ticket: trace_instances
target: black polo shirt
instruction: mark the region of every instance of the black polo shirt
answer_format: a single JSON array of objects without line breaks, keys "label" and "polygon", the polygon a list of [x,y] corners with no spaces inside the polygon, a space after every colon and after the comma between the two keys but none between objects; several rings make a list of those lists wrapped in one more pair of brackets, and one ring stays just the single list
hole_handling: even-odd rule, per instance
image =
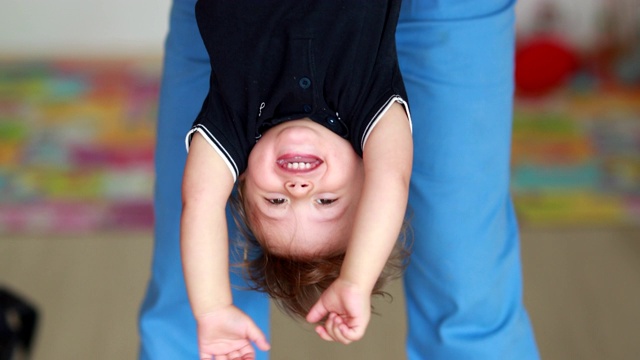
[{"label": "black polo shirt", "polygon": [[192,133],[199,131],[223,158],[236,178],[246,169],[249,153],[262,134],[270,128],[285,121],[307,117],[331,130],[351,143],[357,154],[362,156],[365,141],[380,115],[396,100],[406,106],[406,94],[398,64],[395,43],[395,31],[400,8],[400,0],[233,0],[227,1],[199,0],[196,5],[196,17],[198,26],[211,62],[211,72],[209,92],[186,140],[188,146]]}]

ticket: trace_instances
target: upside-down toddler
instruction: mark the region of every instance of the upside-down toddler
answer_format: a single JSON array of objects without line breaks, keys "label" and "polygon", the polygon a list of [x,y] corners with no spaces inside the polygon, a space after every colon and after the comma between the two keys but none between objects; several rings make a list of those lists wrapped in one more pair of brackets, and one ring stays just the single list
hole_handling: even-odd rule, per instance
[{"label": "upside-down toddler", "polygon": [[371,294],[378,292],[387,273],[384,268],[397,268],[405,259],[387,264],[391,253],[403,251],[396,241],[403,225],[412,163],[411,121],[395,49],[395,29],[401,1],[246,1],[222,2],[199,0],[196,6],[197,22],[211,61],[210,90],[187,138],[188,155],[183,182],[183,203],[181,241],[184,274],[192,308],[198,327],[200,359],[252,358],[252,340],[262,351],[270,348],[266,338],[249,317],[233,306],[229,281],[227,221],[225,208],[236,182],[238,186],[238,210],[250,243],[258,244],[262,251],[256,256],[249,252],[248,267],[256,288],[270,293],[286,311],[319,325],[315,328],[321,338],[348,343],[362,338],[369,322]]}]

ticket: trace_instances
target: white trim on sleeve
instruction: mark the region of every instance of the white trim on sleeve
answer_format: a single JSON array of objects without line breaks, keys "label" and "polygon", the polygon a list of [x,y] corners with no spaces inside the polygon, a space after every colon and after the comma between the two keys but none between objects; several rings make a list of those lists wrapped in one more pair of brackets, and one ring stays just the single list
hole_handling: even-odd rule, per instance
[{"label": "white trim on sleeve", "polygon": [[361,147],[364,152],[366,142],[373,129],[391,106],[393,103],[397,102],[404,106],[408,119],[411,132],[412,132],[412,121],[409,109],[408,104],[401,96],[397,95],[392,95],[387,101],[378,111],[374,116],[367,126],[361,143]]},{"label": "white trim on sleeve", "polygon": [[211,133],[207,128],[200,124],[198,124],[191,129],[187,134],[185,140],[185,144],[187,152],[189,151],[190,143],[193,133],[197,132],[201,134],[204,138],[221,157],[224,161],[231,172],[235,183],[238,175],[238,170],[237,166],[229,154],[219,142]]}]

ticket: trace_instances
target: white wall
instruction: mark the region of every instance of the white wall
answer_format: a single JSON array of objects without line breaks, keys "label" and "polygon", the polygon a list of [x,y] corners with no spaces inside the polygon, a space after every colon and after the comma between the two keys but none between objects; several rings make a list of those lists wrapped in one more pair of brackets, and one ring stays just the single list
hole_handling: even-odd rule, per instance
[{"label": "white wall", "polygon": [[556,31],[564,36],[575,44],[585,48],[591,45],[598,31],[598,17],[602,10],[603,0],[519,0],[516,7],[517,23],[520,34],[525,34],[534,30],[537,12],[540,12],[540,7],[547,3],[552,3],[555,8],[558,22],[554,26]]},{"label": "white wall", "polygon": [[163,41],[168,27],[168,19],[170,0],[2,0],[0,7],[0,57],[13,56],[67,56],[71,55],[90,56],[107,56],[148,55],[155,56],[161,54]]},{"label": "white wall", "polygon": [[521,34],[525,34],[534,30],[536,26],[535,21],[536,15],[544,4],[550,4],[554,6],[557,18],[553,29],[575,45],[583,48],[587,48],[594,45],[601,40],[605,31],[610,33],[607,35],[623,41],[634,38],[637,34],[640,17],[640,0],[519,0],[516,9],[518,29]]},{"label": "white wall", "polygon": [[[76,55],[87,55],[110,56],[146,54],[156,55],[161,53],[163,40],[167,30],[169,9],[171,0],[0,0],[0,57],[15,55],[51,55],[55,56]],[[550,2],[556,4],[561,16],[560,31],[577,44],[583,46],[589,46],[598,30],[598,15],[602,13],[602,6],[609,0],[519,0],[517,10],[519,31],[526,32],[532,28],[535,11],[541,3]],[[628,13],[631,21],[637,21],[640,11],[639,0],[611,0],[609,4],[616,4],[620,11]]]}]

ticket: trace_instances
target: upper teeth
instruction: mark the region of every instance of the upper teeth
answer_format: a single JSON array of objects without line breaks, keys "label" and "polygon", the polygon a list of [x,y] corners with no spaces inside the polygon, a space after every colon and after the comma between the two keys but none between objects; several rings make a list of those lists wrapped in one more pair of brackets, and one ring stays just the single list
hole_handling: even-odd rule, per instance
[{"label": "upper teeth", "polygon": [[313,166],[309,163],[301,162],[295,162],[291,163],[287,163],[287,168],[290,169],[309,169]]}]

